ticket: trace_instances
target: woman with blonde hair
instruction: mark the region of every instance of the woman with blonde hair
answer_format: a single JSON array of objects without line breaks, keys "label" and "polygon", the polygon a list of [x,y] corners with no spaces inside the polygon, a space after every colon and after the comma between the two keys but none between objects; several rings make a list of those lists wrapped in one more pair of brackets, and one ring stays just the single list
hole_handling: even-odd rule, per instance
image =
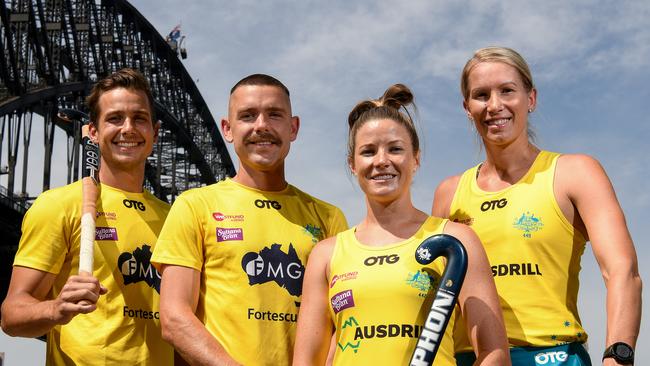
[{"label": "woman with blonde hair", "polygon": [[[485,161],[457,176],[451,177],[442,182],[435,191],[432,214],[467,224],[477,233],[486,250],[499,294],[509,340],[513,365],[592,365],[584,346],[587,336],[580,322],[577,308],[580,262],[586,243],[590,241],[607,287],[607,347],[603,356],[603,365],[633,364],[633,351],[639,330],[641,310],[641,286],[635,250],[621,209],[609,179],[598,161],[586,155],[560,154],[542,150],[532,142],[528,117],[537,107],[537,94],[527,62],[511,48],[489,47],[478,50],[465,66],[460,80],[465,112],[479,135],[486,154]],[[459,365],[470,365],[474,357],[468,338],[461,335],[463,327],[457,323],[456,348]]]}]

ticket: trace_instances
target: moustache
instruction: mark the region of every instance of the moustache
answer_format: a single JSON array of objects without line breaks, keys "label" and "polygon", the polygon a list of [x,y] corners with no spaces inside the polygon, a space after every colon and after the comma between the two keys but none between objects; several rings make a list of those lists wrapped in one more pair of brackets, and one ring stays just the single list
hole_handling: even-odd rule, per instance
[{"label": "moustache", "polygon": [[274,144],[279,144],[280,140],[274,135],[268,132],[258,132],[247,137],[244,141],[246,143],[256,143],[262,141],[270,142]]}]

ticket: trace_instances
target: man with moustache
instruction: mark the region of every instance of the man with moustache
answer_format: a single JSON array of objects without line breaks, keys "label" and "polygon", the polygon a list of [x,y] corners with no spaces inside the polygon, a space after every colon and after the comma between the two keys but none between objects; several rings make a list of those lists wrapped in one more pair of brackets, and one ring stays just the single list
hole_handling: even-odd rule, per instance
[{"label": "man with moustache", "polygon": [[346,220],[340,210],[297,189],[285,180],[284,164],[291,142],[296,139],[300,122],[298,116],[292,116],[289,91],[280,81],[268,75],[254,74],[239,81],[231,90],[227,119],[220,121],[225,140],[233,144],[239,160],[238,173],[231,179],[183,193],[174,203],[160,236],[152,260],[161,269],[161,316],[163,336],[189,363],[207,365],[286,365],[291,363],[298,310],[302,289],[302,281],[307,258],[314,244],[347,228]]}]

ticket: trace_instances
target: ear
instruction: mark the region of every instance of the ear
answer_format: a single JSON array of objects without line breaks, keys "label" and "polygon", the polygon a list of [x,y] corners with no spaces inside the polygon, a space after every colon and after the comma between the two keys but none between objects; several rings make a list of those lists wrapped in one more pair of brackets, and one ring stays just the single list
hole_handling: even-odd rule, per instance
[{"label": "ear", "polygon": [[348,157],[347,162],[348,162],[348,166],[353,175],[357,176],[356,175],[356,172],[354,168],[354,162],[353,157]]},{"label": "ear", "polygon": [[290,141],[294,141],[297,137],[300,125],[300,118],[297,116],[293,116],[291,119],[291,128]]},{"label": "ear", "polygon": [[472,119],[472,117],[471,113],[469,109],[469,106],[466,100],[463,100],[462,104],[465,111],[467,115],[470,120]]},{"label": "ear", "polygon": [[98,132],[97,123],[93,121],[91,121],[88,125],[89,130],[88,131],[88,135],[91,141],[96,144],[98,143]]},{"label": "ear", "polygon": [[420,165],[421,151],[419,151],[415,154],[414,159],[415,157],[415,167],[414,172],[418,170],[416,169],[419,169]]},{"label": "ear", "polygon": [[154,140],[153,142],[156,143],[158,142],[159,132],[161,125],[161,121],[159,120],[155,123],[153,124]]},{"label": "ear", "polygon": [[221,118],[221,128],[224,138],[228,143],[232,143],[234,139],[233,139],[231,127],[229,120],[225,118]]},{"label": "ear", "polygon": [[533,88],[528,94],[528,108],[530,111],[534,111],[536,107],[536,94],[537,92],[535,88]]}]

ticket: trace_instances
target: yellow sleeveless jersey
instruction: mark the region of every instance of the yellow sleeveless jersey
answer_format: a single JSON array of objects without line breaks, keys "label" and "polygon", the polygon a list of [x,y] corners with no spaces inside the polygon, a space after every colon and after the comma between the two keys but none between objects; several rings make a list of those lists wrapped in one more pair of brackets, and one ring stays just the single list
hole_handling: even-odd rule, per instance
[{"label": "yellow sleeveless jersey", "polygon": [[[336,349],[334,365],[407,365],[410,359],[433,301],[433,291],[444,269],[444,261],[442,257],[425,267],[415,261],[415,250],[423,240],[435,234],[442,233],[447,220],[433,217],[429,217],[415,235],[404,241],[381,247],[364,246],[356,239],[353,228],[337,235],[335,246],[330,263],[329,288],[330,313],[336,328]],[[451,332],[454,326],[454,316],[452,316],[439,348],[434,365],[455,365]]]},{"label": "yellow sleeveless jersey", "polygon": [[219,183],[185,192],[175,201],[158,241],[152,260],[157,263],[189,267],[201,272],[200,292],[196,315],[232,358],[245,365],[291,365],[297,318],[302,290],[302,284],[307,257],[316,243],[347,228],[345,218],[338,208],[314,198],[290,185],[281,192],[266,192],[253,189],[228,179]]},{"label": "yellow sleeveless jersey", "polygon": [[[469,225],[479,236],[487,252],[500,300],[510,345],[514,347],[525,346],[552,346],[573,342],[584,342],[588,339],[578,317],[577,298],[579,283],[580,260],[585,248],[585,239],[565,218],[554,196],[553,185],[556,164],[559,154],[542,150],[524,177],[514,185],[497,192],[487,192],[480,189],[476,182],[478,165],[468,170],[462,175],[450,208],[450,219]],[[459,320],[455,334],[457,352],[471,351],[463,322]]]},{"label": "yellow sleeveless jersey", "polygon": [[[159,321],[159,301],[160,275],[150,263],[152,251],[170,206],[148,193],[130,193],[100,184],[100,197],[97,201],[97,211],[93,274],[109,291],[100,297],[93,313],[76,315],[68,324],[56,326],[47,334],[47,365],[173,365],[173,348],[162,340]],[[22,235],[14,266],[22,266],[56,274],[56,278],[48,299],[56,298],[70,275],[77,274],[79,259],[79,245],[82,189],[80,181],[42,193],[27,212],[22,225]]]}]

